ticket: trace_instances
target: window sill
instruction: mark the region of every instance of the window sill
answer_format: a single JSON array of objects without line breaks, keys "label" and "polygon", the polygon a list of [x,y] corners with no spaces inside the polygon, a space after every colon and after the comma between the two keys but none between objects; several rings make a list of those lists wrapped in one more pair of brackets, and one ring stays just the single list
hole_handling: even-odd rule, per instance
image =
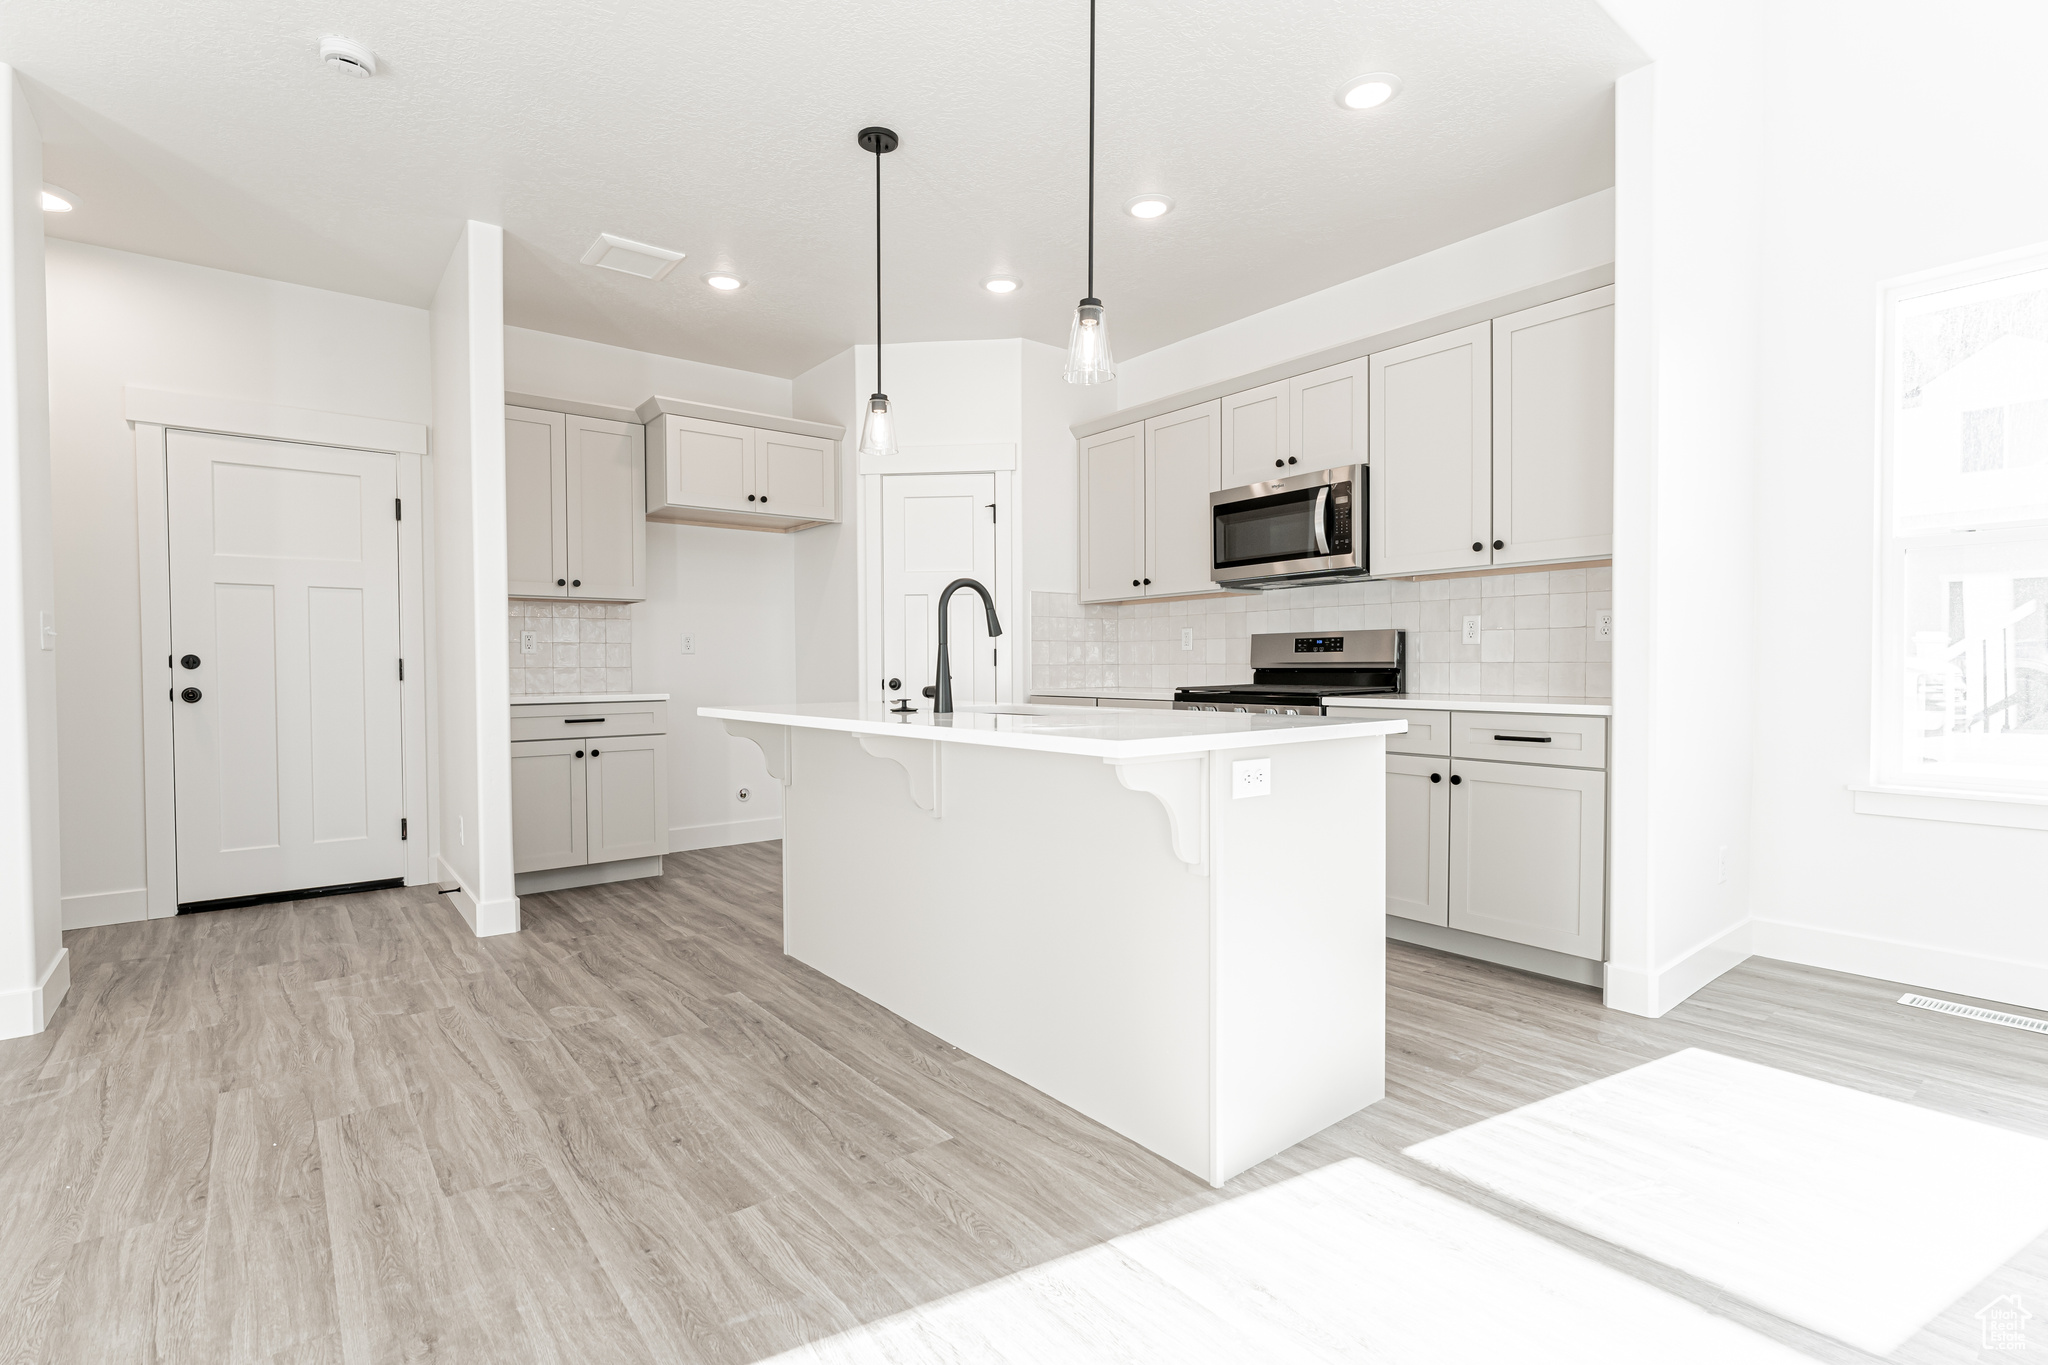
[{"label": "window sill", "polygon": [[1872,784],[1850,784],[1855,813],[2032,830],[2048,830],[2048,798],[2006,793],[1992,793]]}]

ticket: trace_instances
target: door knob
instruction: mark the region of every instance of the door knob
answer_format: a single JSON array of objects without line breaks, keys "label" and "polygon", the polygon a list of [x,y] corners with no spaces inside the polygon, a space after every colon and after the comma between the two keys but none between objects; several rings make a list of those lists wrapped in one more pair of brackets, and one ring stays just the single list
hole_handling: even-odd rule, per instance
[{"label": "door knob", "polygon": [[195,703],[201,700],[203,694],[200,689],[193,687],[186,687],[180,692],[181,699],[187,703]]},{"label": "door knob", "polygon": [[891,691],[900,690],[902,684],[900,678],[892,678],[886,679],[886,685]]},{"label": "door knob", "polygon": [[182,656],[180,660],[181,666],[188,670],[197,669],[201,663],[200,657],[189,653]]}]

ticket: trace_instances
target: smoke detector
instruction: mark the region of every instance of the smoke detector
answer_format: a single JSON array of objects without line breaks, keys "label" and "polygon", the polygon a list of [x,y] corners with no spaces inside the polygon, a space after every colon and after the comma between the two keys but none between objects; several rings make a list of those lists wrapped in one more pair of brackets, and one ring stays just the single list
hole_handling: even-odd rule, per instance
[{"label": "smoke detector", "polygon": [[653,280],[664,278],[685,257],[683,253],[627,239],[608,233],[601,233],[581,258],[580,262]]},{"label": "smoke detector", "polygon": [[330,68],[356,77],[373,77],[377,72],[377,61],[373,52],[365,45],[348,38],[329,36],[322,39],[320,45],[321,60]]}]

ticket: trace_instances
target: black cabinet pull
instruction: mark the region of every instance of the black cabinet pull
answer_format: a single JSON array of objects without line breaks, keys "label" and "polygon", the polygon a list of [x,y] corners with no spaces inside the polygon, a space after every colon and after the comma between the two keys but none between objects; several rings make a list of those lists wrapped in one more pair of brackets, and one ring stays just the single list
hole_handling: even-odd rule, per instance
[{"label": "black cabinet pull", "polygon": [[751,494],[747,495],[747,501],[756,501],[756,496]]},{"label": "black cabinet pull", "polygon": [[570,586],[575,586],[580,587],[581,583],[581,579],[575,579],[571,581]]},{"label": "black cabinet pull", "polygon": [[1135,578],[1132,582],[1132,586],[1140,586],[1140,581]]},{"label": "black cabinet pull", "polygon": [[1508,742],[1550,743],[1554,737],[1547,736],[1512,735],[1497,734],[1493,736],[1495,741]]},{"label": "black cabinet pull", "polygon": [[1504,541],[1496,539],[1493,543],[1493,549],[1499,550],[1504,548]]},{"label": "black cabinet pull", "polygon": [[578,724],[601,723],[608,718],[603,716],[591,717],[564,718],[563,723],[573,725]]},{"label": "black cabinet pull", "polygon": [[182,656],[179,662],[183,668],[188,670],[197,669],[202,664],[199,656],[189,653]]},{"label": "black cabinet pull", "polygon": [[1284,467],[1282,459],[1276,459],[1274,463],[1276,467]]},{"label": "black cabinet pull", "polygon": [[566,586],[566,580],[558,578],[557,581],[557,586]]},{"label": "black cabinet pull", "polygon": [[600,751],[593,747],[589,752],[590,757],[595,758],[600,756]]},{"label": "black cabinet pull", "polygon": [[1148,578],[1143,579],[1143,584],[1148,586],[1151,584],[1151,580]]},{"label": "black cabinet pull", "polygon": [[759,500],[764,506],[768,499],[765,495],[761,495]]},{"label": "black cabinet pull", "polygon": [[1455,774],[1453,774],[1450,779],[1451,785],[1461,785],[1462,781],[1462,776]]},{"label": "black cabinet pull", "polygon": [[1297,463],[1297,457],[1288,457],[1286,463],[1289,465],[1293,465]]},{"label": "black cabinet pull", "polygon": [[1482,551],[1485,548],[1481,542],[1474,542],[1471,549],[1476,552]]},{"label": "black cabinet pull", "polygon": [[203,694],[200,689],[193,687],[186,687],[180,692],[181,699],[187,703],[195,703],[201,700]]},{"label": "black cabinet pull", "polygon": [[574,752],[574,757],[580,759],[584,757],[584,751],[579,750]]},{"label": "black cabinet pull", "polygon": [[1431,783],[1440,783],[1442,780],[1442,775],[1439,773],[1432,773],[1430,777]]}]

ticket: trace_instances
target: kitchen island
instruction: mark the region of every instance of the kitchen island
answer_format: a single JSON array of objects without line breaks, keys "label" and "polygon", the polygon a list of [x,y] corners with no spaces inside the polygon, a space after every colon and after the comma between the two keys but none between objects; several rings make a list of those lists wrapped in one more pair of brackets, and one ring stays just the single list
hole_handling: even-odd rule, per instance
[{"label": "kitchen island", "polygon": [[760,748],[784,789],[784,952],[1216,1185],[1382,1097],[1384,1090],[1384,917],[1385,739],[1406,721],[1040,706],[967,707],[944,717],[852,703],[699,709]]}]

